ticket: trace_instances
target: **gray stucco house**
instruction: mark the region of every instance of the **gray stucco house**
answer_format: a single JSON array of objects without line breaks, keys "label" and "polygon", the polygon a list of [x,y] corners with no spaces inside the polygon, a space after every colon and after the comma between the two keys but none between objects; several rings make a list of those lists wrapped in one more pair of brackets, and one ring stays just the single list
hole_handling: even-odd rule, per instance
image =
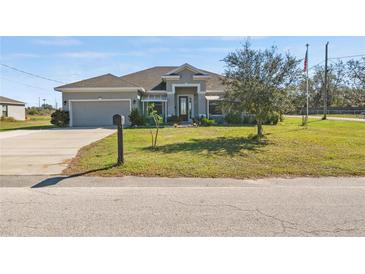
[{"label": "gray stucco house", "polygon": [[165,120],[172,116],[178,116],[182,121],[191,122],[194,117],[214,117],[223,115],[217,105],[224,92],[221,75],[194,67],[188,64],[184,64],[180,66],[160,66],[154,67],[119,77],[109,74],[104,75],[61,86],[55,88],[56,91],[62,92],[63,109],[70,112],[70,127],[97,126],[108,126],[112,124],[112,115],[119,114],[126,116],[126,124],[130,124],[128,116],[133,108],[138,108],[142,113],[146,112],[148,104],[153,102],[156,108]]},{"label": "gray stucco house", "polygon": [[7,97],[0,96],[1,117],[11,117],[15,119],[16,120],[25,120],[25,103],[20,101],[15,100]]}]

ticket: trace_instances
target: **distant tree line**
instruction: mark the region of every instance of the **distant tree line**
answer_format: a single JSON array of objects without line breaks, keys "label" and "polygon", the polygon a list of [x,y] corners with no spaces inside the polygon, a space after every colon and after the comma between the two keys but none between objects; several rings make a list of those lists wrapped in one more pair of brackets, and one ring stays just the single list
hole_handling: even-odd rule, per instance
[{"label": "distant tree line", "polygon": [[34,106],[26,108],[26,114],[29,115],[37,115],[44,116],[51,115],[55,110],[52,105],[48,104],[44,104],[40,107],[36,107]]},{"label": "distant tree line", "polygon": [[[329,107],[343,108],[356,107],[365,107],[365,58],[357,60],[352,59],[346,62],[340,61],[329,64],[328,69],[328,82],[327,105]],[[309,108],[321,108],[324,104],[324,74],[325,70],[323,65],[314,67],[314,71],[309,78]],[[304,76],[300,80],[298,86],[293,88],[289,95],[290,95],[293,105],[297,110],[305,107],[306,97],[306,80]]]}]

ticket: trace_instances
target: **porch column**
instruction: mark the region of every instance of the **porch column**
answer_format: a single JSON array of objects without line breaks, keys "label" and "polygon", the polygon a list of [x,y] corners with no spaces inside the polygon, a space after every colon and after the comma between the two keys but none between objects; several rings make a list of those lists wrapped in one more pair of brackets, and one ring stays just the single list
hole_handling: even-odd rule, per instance
[{"label": "porch column", "polygon": [[164,120],[166,124],[167,121],[167,101],[165,101],[164,104]]}]

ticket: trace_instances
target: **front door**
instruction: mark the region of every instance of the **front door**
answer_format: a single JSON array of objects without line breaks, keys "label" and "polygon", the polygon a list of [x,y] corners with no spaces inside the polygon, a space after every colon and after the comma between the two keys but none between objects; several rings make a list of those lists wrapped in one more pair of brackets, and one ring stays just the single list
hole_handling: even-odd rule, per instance
[{"label": "front door", "polygon": [[180,120],[183,121],[188,121],[188,96],[180,96],[179,99],[179,112]]}]

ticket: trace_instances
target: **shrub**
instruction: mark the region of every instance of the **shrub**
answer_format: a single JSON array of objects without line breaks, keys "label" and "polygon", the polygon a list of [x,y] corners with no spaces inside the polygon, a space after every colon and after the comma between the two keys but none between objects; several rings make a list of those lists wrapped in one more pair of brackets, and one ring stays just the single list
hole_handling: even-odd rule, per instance
[{"label": "shrub", "polygon": [[137,108],[134,108],[128,116],[131,122],[131,126],[142,126],[146,124],[146,118],[142,115],[139,112]]},{"label": "shrub", "polygon": [[51,123],[59,127],[65,127],[68,125],[69,121],[69,112],[67,111],[60,110],[56,110],[56,111],[52,113],[51,118]]},{"label": "shrub", "polygon": [[268,124],[275,125],[279,122],[280,118],[280,114],[276,112],[274,112],[270,114],[264,122],[264,124]]},{"label": "shrub", "polygon": [[1,119],[0,120],[6,122],[4,121],[9,122],[16,122],[17,120],[15,118],[11,117],[1,117]]},{"label": "shrub", "polygon": [[245,114],[243,118],[243,123],[246,124],[256,124],[256,119],[255,115]]},{"label": "shrub", "polygon": [[181,122],[180,117],[176,116],[177,115],[173,115],[169,117],[167,117],[167,123],[172,124],[177,124]]},{"label": "shrub", "polygon": [[205,117],[201,119],[201,125],[204,126],[212,126],[216,124],[216,121],[211,119],[205,118]]},{"label": "shrub", "polygon": [[[269,115],[264,122],[265,125],[276,125],[279,121],[283,121],[280,119],[283,119],[279,113],[275,112]],[[255,115],[247,114],[243,116],[243,123],[246,124],[255,124],[257,123]]]},{"label": "shrub", "polygon": [[243,121],[240,114],[237,112],[230,112],[225,115],[224,120],[229,124],[241,124]]}]

